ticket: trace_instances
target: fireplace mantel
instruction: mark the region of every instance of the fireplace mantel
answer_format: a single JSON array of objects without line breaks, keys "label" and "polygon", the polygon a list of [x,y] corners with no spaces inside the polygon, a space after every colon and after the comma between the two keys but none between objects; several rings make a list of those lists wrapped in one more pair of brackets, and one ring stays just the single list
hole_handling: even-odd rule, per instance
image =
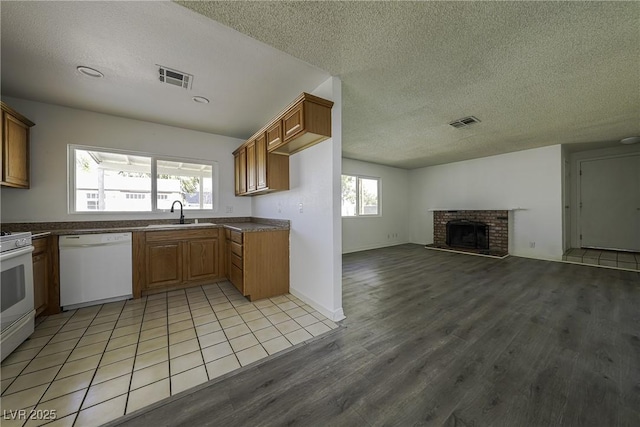
[{"label": "fireplace mantel", "polygon": [[449,209],[445,208],[440,208],[428,209],[429,212],[446,211],[493,211],[497,210],[504,211],[508,211],[527,210],[527,208],[517,207],[513,207],[511,208],[507,208],[485,209],[474,209],[452,208]]}]

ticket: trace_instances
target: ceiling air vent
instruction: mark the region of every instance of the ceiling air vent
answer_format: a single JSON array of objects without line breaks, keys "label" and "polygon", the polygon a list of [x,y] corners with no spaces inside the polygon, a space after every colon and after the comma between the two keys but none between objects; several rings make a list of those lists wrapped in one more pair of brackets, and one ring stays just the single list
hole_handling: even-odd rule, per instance
[{"label": "ceiling air vent", "polygon": [[161,82],[181,87],[185,89],[190,89],[193,79],[193,75],[159,65],[159,79]]},{"label": "ceiling air vent", "polygon": [[480,120],[473,116],[469,116],[454,121],[449,123],[449,125],[455,128],[463,128],[471,125],[480,122]]}]

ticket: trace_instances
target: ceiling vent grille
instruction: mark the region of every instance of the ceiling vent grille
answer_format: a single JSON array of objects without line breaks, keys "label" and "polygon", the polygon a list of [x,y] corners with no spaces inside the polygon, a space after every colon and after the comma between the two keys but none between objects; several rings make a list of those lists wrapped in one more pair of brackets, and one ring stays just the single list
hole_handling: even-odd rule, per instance
[{"label": "ceiling vent grille", "polygon": [[190,89],[192,84],[193,79],[193,75],[159,65],[159,80],[164,83],[174,85],[180,87],[184,89]]},{"label": "ceiling vent grille", "polygon": [[469,116],[454,121],[449,123],[449,125],[455,128],[463,128],[480,122],[480,120],[473,116]]}]

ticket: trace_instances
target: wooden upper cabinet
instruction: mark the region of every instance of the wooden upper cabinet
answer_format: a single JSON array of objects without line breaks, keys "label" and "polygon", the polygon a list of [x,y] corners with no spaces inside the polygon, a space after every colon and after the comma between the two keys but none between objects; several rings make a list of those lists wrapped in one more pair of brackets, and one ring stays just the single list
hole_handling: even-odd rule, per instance
[{"label": "wooden upper cabinet", "polygon": [[236,195],[256,195],[276,191],[289,190],[289,167],[288,156],[268,153],[267,146],[267,133],[265,132],[256,136],[234,152],[235,162],[235,183]]},{"label": "wooden upper cabinet", "polygon": [[236,153],[235,155],[234,153],[234,178],[235,186],[234,191],[236,196],[239,196],[241,194],[240,187],[241,183],[240,174],[241,169],[240,166],[240,153]]},{"label": "wooden upper cabinet", "polygon": [[246,160],[247,188],[247,192],[254,192],[257,188],[256,160],[256,142],[255,140],[246,145]]},{"label": "wooden upper cabinet", "polygon": [[236,176],[239,181],[238,188],[239,186],[239,194],[247,194],[247,161],[246,148],[242,148],[239,153],[239,169],[236,173]]},{"label": "wooden upper cabinet", "polygon": [[276,148],[281,145],[283,141],[282,130],[282,120],[278,120],[266,129],[266,133],[267,149],[270,150],[273,148]]},{"label": "wooden upper cabinet", "polygon": [[29,174],[29,163],[30,159],[29,152],[30,127],[35,124],[13,110],[5,104],[1,102],[2,110],[2,150],[1,173],[1,184],[5,186],[21,188],[29,188],[30,183]]},{"label": "wooden upper cabinet", "polygon": [[235,195],[256,195],[276,191],[289,190],[289,170],[288,155],[295,153],[331,137],[331,110],[333,102],[305,93],[303,93],[278,116],[254,135],[234,152],[235,160]]},{"label": "wooden upper cabinet", "polygon": [[284,138],[284,142],[289,141],[300,133],[304,130],[303,123],[303,103],[300,103],[295,106],[288,112],[287,112],[283,118]]},{"label": "wooden upper cabinet", "polygon": [[269,152],[272,152],[286,155],[293,154],[325,140],[331,136],[331,110],[333,102],[305,93],[304,93],[281,115],[282,127],[282,140],[278,143],[269,143],[268,148]]},{"label": "wooden upper cabinet", "polygon": [[256,162],[255,166],[257,186],[256,187],[257,190],[262,190],[268,188],[267,175],[267,153],[266,134],[263,134],[255,140]]}]

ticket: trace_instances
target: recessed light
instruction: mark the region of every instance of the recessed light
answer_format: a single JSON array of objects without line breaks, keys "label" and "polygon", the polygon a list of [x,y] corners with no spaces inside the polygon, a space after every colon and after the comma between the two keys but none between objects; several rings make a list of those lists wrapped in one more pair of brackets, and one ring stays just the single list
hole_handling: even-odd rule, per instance
[{"label": "recessed light", "polygon": [[105,77],[103,73],[95,69],[85,66],[77,66],[77,71],[87,76],[95,78],[100,78]]},{"label": "recessed light", "polygon": [[207,104],[210,102],[209,99],[206,98],[201,96],[194,96],[192,99],[194,102],[203,104]]},{"label": "recessed light", "polygon": [[640,142],[640,136],[631,136],[633,137],[628,137],[620,140],[621,143],[624,144],[628,145]]}]

